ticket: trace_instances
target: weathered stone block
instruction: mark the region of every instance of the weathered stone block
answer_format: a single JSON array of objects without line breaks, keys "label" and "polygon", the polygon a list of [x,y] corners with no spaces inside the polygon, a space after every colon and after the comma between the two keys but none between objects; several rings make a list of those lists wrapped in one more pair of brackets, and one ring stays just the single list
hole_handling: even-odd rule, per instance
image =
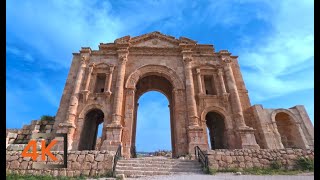
[{"label": "weathered stone block", "polygon": [[95,161],[96,161],[100,162],[104,160],[104,155],[102,154],[98,154],[95,159]]}]

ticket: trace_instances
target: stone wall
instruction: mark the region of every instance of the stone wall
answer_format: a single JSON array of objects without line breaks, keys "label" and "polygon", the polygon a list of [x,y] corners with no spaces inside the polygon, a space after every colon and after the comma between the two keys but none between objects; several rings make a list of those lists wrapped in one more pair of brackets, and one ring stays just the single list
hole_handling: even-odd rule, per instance
[{"label": "stone wall", "polygon": [[289,169],[293,168],[295,164],[295,160],[300,157],[305,157],[314,158],[314,150],[290,149],[245,149],[225,150],[220,150],[210,150],[207,152],[209,161],[209,167],[213,169],[220,169],[233,168],[242,169],[256,167],[262,168],[269,167],[273,161],[279,161],[285,168]]},{"label": "stone wall", "polygon": [[16,137],[12,143],[13,144],[27,144],[29,141],[32,135],[32,133],[51,133],[51,132],[53,128],[54,121],[44,120],[32,120],[30,124],[28,125],[24,125],[22,129],[7,129],[6,131],[7,136],[9,135],[16,134]]},{"label": "stone wall", "polygon": [[[42,174],[40,175],[61,176],[81,176],[79,175],[90,176],[103,175],[112,171],[113,162],[114,154],[104,151],[68,151],[68,163],[67,168],[55,169],[45,169],[41,170],[32,168],[33,160],[29,157],[21,157],[21,151],[6,151],[6,167],[7,173],[32,174],[37,175]],[[59,164],[63,161],[63,152],[56,152],[51,153],[58,158]],[[43,162],[48,164],[54,162],[49,158],[45,158],[47,159]],[[41,156],[40,154],[37,160],[40,160]]]}]

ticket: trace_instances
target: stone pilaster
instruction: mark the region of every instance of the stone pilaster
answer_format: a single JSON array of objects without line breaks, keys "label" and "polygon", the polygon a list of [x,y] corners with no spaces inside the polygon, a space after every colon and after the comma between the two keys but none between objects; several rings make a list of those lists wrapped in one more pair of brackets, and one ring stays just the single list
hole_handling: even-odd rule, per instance
[{"label": "stone pilaster", "polygon": [[243,111],[241,105],[239,96],[235,80],[233,74],[231,66],[231,60],[227,60],[229,61],[225,61],[225,64],[224,69],[226,74],[226,78],[230,95],[231,99],[233,113],[234,113],[237,125],[239,128],[246,127],[245,121],[244,120]]},{"label": "stone pilaster", "polygon": [[107,75],[108,79],[107,81],[106,79],[106,87],[105,88],[107,95],[111,95],[112,91],[111,93],[111,86],[113,74],[114,66],[110,66],[108,76]]},{"label": "stone pilaster", "polygon": [[116,92],[114,95],[114,102],[112,118],[112,123],[118,125],[120,125],[120,123],[122,116],[122,105],[123,99],[124,83],[124,79],[126,66],[127,58],[129,52],[128,49],[122,49],[118,50],[118,61],[119,59],[118,66],[117,80],[116,87]]},{"label": "stone pilaster", "polygon": [[76,147],[72,147],[74,133],[75,131],[75,122],[77,111],[78,106],[79,102],[79,94],[83,78],[86,66],[87,66],[87,62],[89,61],[89,55],[84,56],[84,54],[81,58],[81,62],[76,79],[72,95],[71,97],[69,106],[65,123],[60,123],[59,126],[59,131],[58,129],[57,133],[67,133],[68,135],[68,150],[70,150]]},{"label": "stone pilaster", "polygon": [[191,64],[193,59],[192,56],[192,50],[193,45],[189,45],[183,44],[179,46],[183,47],[182,48],[182,52],[184,64],[184,68],[186,81],[186,90],[187,108],[189,124],[188,129],[188,143],[189,149],[188,147],[189,154],[194,154],[194,146],[198,146],[202,149],[206,148],[206,146],[203,130],[199,125],[199,118],[197,114],[197,107],[195,98],[194,85],[192,71]]},{"label": "stone pilaster", "polygon": [[88,98],[89,92],[90,92],[89,89],[89,85],[91,81],[94,67],[95,67],[95,66],[94,62],[93,64],[89,65],[89,70],[88,75],[86,81],[85,87],[83,91],[82,90],[83,94],[83,101],[86,102]]},{"label": "stone pilaster", "polygon": [[222,69],[219,68],[218,71],[218,76],[219,82],[221,89],[222,95],[227,93],[225,85],[223,78],[223,74]]},{"label": "stone pilaster", "polygon": [[200,69],[196,69],[197,75],[198,86],[199,90],[199,94],[202,95],[203,94],[203,90],[202,85],[203,87],[202,83]]},{"label": "stone pilaster", "polygon": [[233,117],[235,120],[237,128],[237,131],[241,141],[241,146],[242,148],[251,149],[256,149],[260,148],[256,141],[254,133],[255,130],[253,128],[246,126],[243,114],[243,112],[236,84],[231,65],[231,61],[232,61],[230,57],[223,57],[224,65],[224,71],[226,75],[227,84],[229,90],[233,113]]},{"label": "stone pilaster", "polygon": [[198,115],[197,114],[196,103],[195,99],[194,86],[192,72],[191,66],[192,58],[192,51],[182,51],[184,64],[185,69],[186,85],[186,93],[188,113],[189,125],[191,127],[199,127],[198,123],[199,119]]},{"label": "stone pilaster", "polygon": [[127,37],[124,39],[120,39],[115,41],[116,43],[118,56],[117,77],[116,87],[114,96],[113,105],[112,123],[106,126],[106,139],[103,143],[101,147],[101,151],[102,150],[116,151],[119,145],[122,145],[121,141],[123,128],[121,124],[121,120],[123,116],[122,107],[123,109],[124,87],[124,79],[125,75],[127,58],[129,53],[129,36],[127,39]]},{"label": "stone pilaster", "polygon": [[91,64],[89,67],[88,77],[87,78],[85,86],[85,91],[88,91],[89,86],[92,74],[93,70],[95,66],[95,64]]}]

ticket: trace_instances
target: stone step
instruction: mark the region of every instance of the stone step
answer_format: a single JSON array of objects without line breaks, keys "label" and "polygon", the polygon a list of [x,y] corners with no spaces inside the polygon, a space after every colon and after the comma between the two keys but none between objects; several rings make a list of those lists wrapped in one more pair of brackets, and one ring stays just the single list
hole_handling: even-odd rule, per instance
[{"label": "stone step", "polygon": [[116,170],[116,173],[119,174],[125,174],[126,177],[130,177],[145,176],[163,175],[180,174],[193,174],[195,173],[183,172],[176,172],[160,171],[147,171],[131,170]]},{"label": "stone step", "polygon": [[125,166],[117,166],[116,169],[119,170],[131,170],[148,171],[158,171],[175,172],[194,172],[199,173],[197,172],[202,172],[202,168],[201,167],[195,168],[179,168],[173,167],[175,168],[167,167],[141,167]]},{"label": "stone step", "polygon": [[201,163],[194,161],[196,162],[170,162],[154,161],[119,161],[116,163],[125,164],[152,164],[167,165],[165,164],[172,165],[198,165]]},{"label": "stone step", "polygon": [[148,157],[146,158],[138,158],[126,159],[122,159],[117,162],[116,170],[116,174],[123,174],[127,177],[138,177],[147,176],[159,175],[182,174],[203,174],[201,165],[198,161],[194,160],[169,159],[169,158]]},{"label": "stone step", "polygon": [[174,162],[196,162],[196,160],[188,160],[176,159],[160,158],[133,158],[129,159],[121,159],[118,161],[164,161],[169,162],[167,161]]},{"label": "stone step", "polygon": [[123,174],[127,177],[130,177],[145,176],[162,175],[168,175],[173,174],[173,172],[169,172],[157,171],[147,171],[131,170],[116,170],[116,174]]},{"label": "stone step", "polygon": [[119,160],[118,163],[142,163],[157,164],[199,164],[199,162],[197,161],[169,161],[153,160]]},{"label": "stone step", "polygon": [[117,166],[115,167],[122,166],[126,166],[131,167],[129,166],[138,167],[168,167],[185,168],[200,168],[202,167],[201,164],[197,163],[198,164],[158,164],[142,163],[117,163]]}]

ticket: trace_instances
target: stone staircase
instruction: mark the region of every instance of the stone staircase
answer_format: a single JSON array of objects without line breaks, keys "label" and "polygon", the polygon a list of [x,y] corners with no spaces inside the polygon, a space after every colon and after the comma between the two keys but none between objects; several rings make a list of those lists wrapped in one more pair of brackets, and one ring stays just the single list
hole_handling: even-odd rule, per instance
[{"label": "stone staircase", "polygon": [[116,169],[116,174],[118,175],[123,174],[127,177],[138,177],[158,175],[182,174],[203,174],[201,164],[196,160],[190,160],[174,159],[163,157],[142,157],[144,158],[121,159],[117,162]]}]

